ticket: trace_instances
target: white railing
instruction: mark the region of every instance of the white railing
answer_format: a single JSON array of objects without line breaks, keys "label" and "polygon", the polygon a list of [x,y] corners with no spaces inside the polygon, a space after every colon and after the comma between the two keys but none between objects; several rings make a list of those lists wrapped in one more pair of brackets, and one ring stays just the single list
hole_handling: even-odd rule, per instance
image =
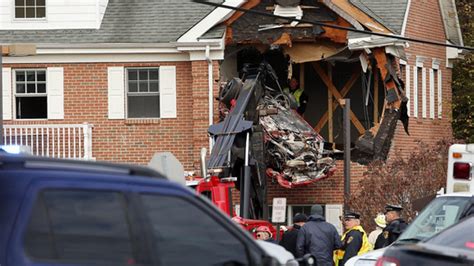
[{"label": "white railing", "polygon": [[4,145],[16,145],[27,146],[34,155],[44,156],[58,158],[67,158],[78,159],[93,160],[92,151],[92,129],[93,125],[86,123],[81,124],[73,124],[69,125],[59,124],[37,125],[4,125],[3,134]]}]

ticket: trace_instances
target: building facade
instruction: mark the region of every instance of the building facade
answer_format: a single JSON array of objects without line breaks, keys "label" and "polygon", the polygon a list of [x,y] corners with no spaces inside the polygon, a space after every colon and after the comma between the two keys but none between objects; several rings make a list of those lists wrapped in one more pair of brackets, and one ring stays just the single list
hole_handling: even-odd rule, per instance
[{"label": "building facade", "polygon": [[[20,1],[0,0],[0,42],[3,46],[2,50],[4,142],[28,145],[35,154],[64,158],[77,158],[146,164],[156,152],[170,151],[181,161],[186,171],[197,171],[199,167],[199,152],[202,147],[210,147],[207,129],[218,117],[218,103],[215,99],[218,92],[219,82],[229,75],[236,75],[238,62],[233,51],[243,43],[232,43],[228,38],[245,38],[245,31],[237,25],[246,19],[228,9],[216,8],[187,1],[161,1],[88,0],[74,6],[65,1],[38,1],[32,6]],[[451,104],[451,68],[460,51],[456,49],[410,42],[405,49],[406,59],[399,60],[401,76],[405,81],[410,121],[408,136],[399,121],[388,156],[398,153],[408,154],[416,145],[418,139],[430,144],[439,139],[451,136],[450,116]],[[365,29],[390,33],[415,38],[462,44],[453,1],[425,0],[421,1],[401,0],[383,5],[377,1],[338,1],[339,5],[328,0],[320,5],[330,11],[334,23]],[[268,202],[274,197],[287,197],[289,206],[288,214],[307,210],[310,205],[317,203],[325,205],[328,218],[336,221],[342,210],[344,184],[342,161],[338,161],[336,175],[305,187],[286,189],[269,179]],[[323,37],[332,41],[334,45],[359,44],[368,37],[346,34],[341,42],[339,33],[332,34],[326,29]],[[362,121],[363,108],[355,106],[354,111],[367,129],[378,123],[383,104],[383,89],[380,104],[370,110],[371,121]],[[351,163],[351,191],[357,191],[357,184],[363,175],[366,166],[356,163]],[[255,8],[274,5],[268,1],[242,1],[224,1],[229,5]],[[339,140],[329,125],[318,127],[320,134],[335,143]],[[298,68],[305,81],[314,73],[309,62],[303,60]],[[305,118],[315,127],[323,113],[315,107],[309,107],[315,115]],[[305,85],[310,97],[332,98],[328,92],[321,94]],[[337,84],[338,79],[346,80],[352,72],[339,76],[340,70],[331,76],[339,89],[345,84]],[[287,39],[275,38],[274,43],[290,46]],[[35,45],[34,54],[25,51],[30,43]],[[361,78],[356,78],[353,84],[362,84]],[[357,127],[353,126],[354,137],[358,135]],[[232,33],[227,29],[234,25]],[[310,81],[317,85],[320,80]]]}]

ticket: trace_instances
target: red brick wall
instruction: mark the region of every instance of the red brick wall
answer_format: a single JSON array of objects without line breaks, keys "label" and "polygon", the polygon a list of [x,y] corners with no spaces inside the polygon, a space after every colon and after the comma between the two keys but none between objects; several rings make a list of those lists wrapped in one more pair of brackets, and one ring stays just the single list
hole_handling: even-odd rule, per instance
[{"label": "red brick wall", "polygon": [[[168,63],[137,63],[51,64],[16,64],[4,65],[4,67],[21,68],[43,68],[57,66],[64,68],[64,120],[34,121],[8,121],[7,124],[43,124],[47,123],[70,124],[77,124],[87,122],[93,124],[93,156],[98,160],[146,164],[155,152],[164,151],[171,151],[184,165],[185,169],[189,170],[193,169],[193,154],[197,154],[196,148],[207,145],[206,133],[208,124],[207,75],[207,63],[197,62],[170,62]],[[161,66],[164,65],[176,65],[177,87],[177,119],[112,120],[108,119],[108,98],[107,68],[111,66],[138,67]]]},{"label": "red brick wall", "polygon": [[[397,131],[392,147],[392,153],[400,151],[404,154],[409,154],[415,146],[414,141],[421,140],[426,143],[433,143],[442,138],[452,136],[451,119],[451,78],[452,72],[450,68],[446,68],[446,48],[441,46],[436,46],[412,42],[410,42],[410,47],[405,50],[408,56],[408,65],[410,66],[411,88],[411,101],[409,102],[412,114],[410,118],[410,136],[405,134],[401,123],[398,124]],[[409,37],[444,42],[446,38],[438,1],[436,0],[419,0],[411,2],[405,36]],[[422,118],[422,102],[421,81],[418,82],[418,118],[413,117],[413,67],[415,66],[416,56],[422,56],[427,57],[422,66],[426,68],[427,88],[426,100],[427,106],[427,118]],[[438,119],[438,111],[437,88],[435,85],[435,119],[429,118],[429,70],[432,66],[432,59],[436,59],[440,60],[439,70],[442,76],[442,118]]]}]

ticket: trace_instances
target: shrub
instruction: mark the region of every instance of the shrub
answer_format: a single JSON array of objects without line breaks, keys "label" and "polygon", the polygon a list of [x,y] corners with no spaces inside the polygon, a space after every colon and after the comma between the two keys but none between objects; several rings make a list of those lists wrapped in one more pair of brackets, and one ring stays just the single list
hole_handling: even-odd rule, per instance
[{"label": "shrub", "polygon": [[363,226],[369,232],[376,226],[372,219],[376,217],[378,212],[382,212],[387,203],[400,205],[405,208],[402,215],[408,222],[416,215],[412,204],[415,200],[434,195],[446,184],[447,162],[448,152],[449,146],[454,142],[451,140],[441,140],[431,146],[419,141],[417,147],[409,157],[403,157],[399,155],[392,156],[390,160],[385,163],[380,161],[375,161],[369,164],[368,168],[359,184],[360,192],[352,194],[348,202],[350,209],[360,212]]}]

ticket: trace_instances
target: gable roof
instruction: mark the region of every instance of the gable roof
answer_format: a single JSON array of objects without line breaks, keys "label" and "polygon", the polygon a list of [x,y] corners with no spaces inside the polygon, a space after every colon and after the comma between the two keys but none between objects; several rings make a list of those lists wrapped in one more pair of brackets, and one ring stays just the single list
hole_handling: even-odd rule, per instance
[{"label": "gable roof", "polygon": [[351,3],[380,23],[384,25],[396,33],[401,34],[406,11],[407,9],[409,0],[349,0]]},{"label": "gable roof", "polygon": [[[88,43],[165,43],[174,42],[183,34],[191,28],[215,8],[214,7],[193,2],[188,0],[109,0],[100,28],[87,30],[82,29],[62,30],[0,30],[0,42],[4,44],[9,43],[63,43],[67,44]],[[210,0],[218,3],[223,2],[220,0]]]}]

